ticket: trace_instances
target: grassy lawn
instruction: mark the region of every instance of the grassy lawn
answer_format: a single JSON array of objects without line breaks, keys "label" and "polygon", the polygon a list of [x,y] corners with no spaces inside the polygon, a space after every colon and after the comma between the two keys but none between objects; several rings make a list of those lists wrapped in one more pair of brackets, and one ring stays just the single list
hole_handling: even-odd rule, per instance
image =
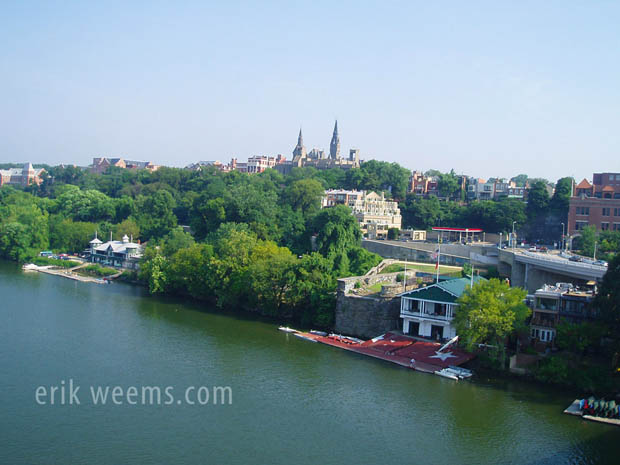
[{"label": "grassy lawn", "polygon": [[103,277],[112,275],[117,273],[119,271],[112,268],[102,267],[96,264],[92,264],[80,269],[76,270],[76,273],[84,276],[88,276]]},{"label": "grassy lawn", "polygon": [[[427,264],[429,265],[421,264],[412,264],[407,266],[407,270],[416,270],[421,272],[432,273],[436,273],[435,265]],[[440,265],[439,267],[439,271],[441,275],[460,275],[460,267],[456,267]],[[404,271],[404,264],[397,263],[388,266],[381,271],[381,274],[386,273],[399,272]]]}]

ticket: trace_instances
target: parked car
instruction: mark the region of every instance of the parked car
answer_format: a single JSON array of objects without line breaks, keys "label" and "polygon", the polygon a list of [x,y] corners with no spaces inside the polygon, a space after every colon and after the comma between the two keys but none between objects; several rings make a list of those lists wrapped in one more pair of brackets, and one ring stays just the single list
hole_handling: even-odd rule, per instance
[{"label": "parked car", "polygon": [[569,259],[570,261],[577,262],[582,262],[583,260],[583,258],[579,256],[575,255],[572,255]]},{"label": "parked car", "polygon": [[594,264],[602,266],[608,266],[608,263],[605,261],[601,260],[597,260]]}]

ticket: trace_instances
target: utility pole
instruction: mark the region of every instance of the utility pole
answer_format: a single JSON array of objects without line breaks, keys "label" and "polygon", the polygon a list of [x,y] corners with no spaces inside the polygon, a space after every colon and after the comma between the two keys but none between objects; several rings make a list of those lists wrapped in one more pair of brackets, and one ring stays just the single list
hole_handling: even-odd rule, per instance
[{"label": "utility pole", "polygon": [[595,241],[594,246],[594,252],[593,259],[596,260],[597,245],[597,241]]},{"label": "utility pole", "polygon": [[562,221],[562,230],[561,247],[560,246],[562,252],[564,250],[564,246],[565,230],[565,225]]},{"label": "utility pole", "polygon": [[515,251],[515,227],[516,221],[513,221],[512,226],[512,244],[513,254]]}]

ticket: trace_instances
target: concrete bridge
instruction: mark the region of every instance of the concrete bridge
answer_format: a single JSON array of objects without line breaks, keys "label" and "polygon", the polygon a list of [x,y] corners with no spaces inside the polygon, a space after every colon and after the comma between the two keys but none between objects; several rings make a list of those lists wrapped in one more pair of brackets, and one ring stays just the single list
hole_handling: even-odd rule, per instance
[{"label": "concrete bridge", "polygon": [[570,282],[577,285],[583,285],[589,281],[595,281],[600,282],[607,270],[606,266],[597,265],[571,261],[558,255],[525,251],[520,249],[505,249],[500,251],[499,256],[498,270],[501,276],[509,278],[512,286],[522,287],[533,293],[543,285],[558,282]]},{"label": "concrete bridge", "polygon": [[[608,267],[577,262],[573,262],[554,254],[531,252],[521,249],[498,249],[495,244],[482,243],[473,245],[453,244],[441,244],[441,264],[462,266],[466,262],[470,262],[477,267],[496,266],[501,277],[510,279],[511,285],[525,288],[528,292],[533,293],[544,284],[554,284],[558,282],[570,282],[576,285],[583,285],[589,281],[600,281],[606,272]],[[433,263],[432,255],[437,248],[437,243],[427,242],[375,241],[363,240],[361,246],[386,258]]]}]

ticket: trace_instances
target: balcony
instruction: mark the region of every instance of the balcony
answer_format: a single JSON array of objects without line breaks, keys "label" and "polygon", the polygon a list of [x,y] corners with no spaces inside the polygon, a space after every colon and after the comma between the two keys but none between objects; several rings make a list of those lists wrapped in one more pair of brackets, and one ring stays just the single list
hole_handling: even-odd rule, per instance
[{"label": "balcony", "polygon": [[451,321],[454,317],[445,315],[445,313],[426,313],[413,310],[401,310],[400,316],[401,318],[406,317],[410,317],[430,319],[434,320],[443,321]]}]

